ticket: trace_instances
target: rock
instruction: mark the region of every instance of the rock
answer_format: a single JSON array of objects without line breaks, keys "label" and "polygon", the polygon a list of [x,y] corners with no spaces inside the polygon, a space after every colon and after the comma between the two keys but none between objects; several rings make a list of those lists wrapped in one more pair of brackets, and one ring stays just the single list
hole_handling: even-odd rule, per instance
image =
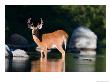
[{"label": "rock", "polygon": [[18,34],[14,34],[12,35],[11,36],[9,41],[8,41],[10,45],[10,47],[15,49],[20,48],[27,48],[28,44],[28,40],[24,37]]},{"label": "rock", "polygon": [[13,55],[9,47],[7,46],[9,45],[5,45],[5,56],[8,57],[12,57]]},{"label": "rock", "polygon": [[80,28],[75,29],[72,34],[69,44],[69,48],[73,48],[82,49],[80,48],[84,49],[82,48],[89,49],[96,49],[97,47],[97,37],[94,32],[92,32],[89,28],[83,27],[78,27]]},{"label": "rock", "polygon": [[9,51],[10,51],[8,46],[6,44],[5,46],[5,56],[9,56],[8,50]]},{"label": "rock", "polygon": [[13,55],[13,57],[29,57],[26,52],[26,51],[19,49],[15,49],[17,50],[12,51]]},{"label": "rock", "polygon": [[5,56],[8,57],[29,57],[27,53],[26,52],[26,51],[19,49],[15,49],[14,51],[10,51],[12,50],[6,45],[5,46]]},{"label": "rock", "polygon": [[83,51],[81,50],[79,54],[79,59],[86,60],[95,61],[96,59],[96,51]]}]

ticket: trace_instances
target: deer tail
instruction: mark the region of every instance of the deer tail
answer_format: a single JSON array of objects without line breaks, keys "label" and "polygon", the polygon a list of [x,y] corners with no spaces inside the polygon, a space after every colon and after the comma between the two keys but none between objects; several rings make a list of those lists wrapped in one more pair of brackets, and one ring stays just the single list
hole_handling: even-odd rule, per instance
[{"label": "deer tail", "polygon": [[67,42],[68,38],[68,34],[66,34],[64,38],[64,45],[66,51]]}]

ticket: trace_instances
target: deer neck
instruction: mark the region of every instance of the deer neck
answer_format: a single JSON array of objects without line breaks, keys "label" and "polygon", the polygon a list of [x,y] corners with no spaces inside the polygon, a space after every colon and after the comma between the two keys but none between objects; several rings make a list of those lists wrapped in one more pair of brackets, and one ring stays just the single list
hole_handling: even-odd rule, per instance
[{"label": "deer neck", "polygon": [[41,45],[41,42],[39,38],[39,31],[34,29],[33,31],[32,29],[32,36],[35,43],[39,46]]}]

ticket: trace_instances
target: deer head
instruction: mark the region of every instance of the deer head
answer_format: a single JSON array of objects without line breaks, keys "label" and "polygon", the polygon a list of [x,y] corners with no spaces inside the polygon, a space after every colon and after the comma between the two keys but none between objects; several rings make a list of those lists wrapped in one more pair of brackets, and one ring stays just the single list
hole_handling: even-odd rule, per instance
[{"label": "deer head", "polygon": [[40,18],[40,22],[38,22],[36,28],[31,21],[31,18],[29,18],[27,22],[28,26],[28,28],[33,29],[41,29],[43,24],[43,22],[42,18]]}]

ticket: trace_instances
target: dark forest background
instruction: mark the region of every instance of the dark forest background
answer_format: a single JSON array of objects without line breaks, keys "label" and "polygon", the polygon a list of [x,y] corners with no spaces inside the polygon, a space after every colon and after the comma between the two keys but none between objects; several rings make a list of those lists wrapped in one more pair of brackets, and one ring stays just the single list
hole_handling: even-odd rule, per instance
[{"label": "dark forest background", "polygon": [[102,47],[105,47],[106,45],[106,6],[104,5],[36,5],[38,6],[32,5],[6,5],[5,8],[5,39],[6,43],[11,35],[15,33],[19,34],[23,36],[28,39],[29,43],[31,44],[33,42],[32,39],[31,31],[28,27],[27,29],[27,19],[31,17],[34,18],[38,19],[41,18],[43,19],[44,23],[42,30],[42,33],[46,33],[54,31],[58,29],[62,29],[66,31],[69,35],[71,38],[71,35],[74,29],[80,26],[84,26],[90,28],[98,37],[98,45]]}]

